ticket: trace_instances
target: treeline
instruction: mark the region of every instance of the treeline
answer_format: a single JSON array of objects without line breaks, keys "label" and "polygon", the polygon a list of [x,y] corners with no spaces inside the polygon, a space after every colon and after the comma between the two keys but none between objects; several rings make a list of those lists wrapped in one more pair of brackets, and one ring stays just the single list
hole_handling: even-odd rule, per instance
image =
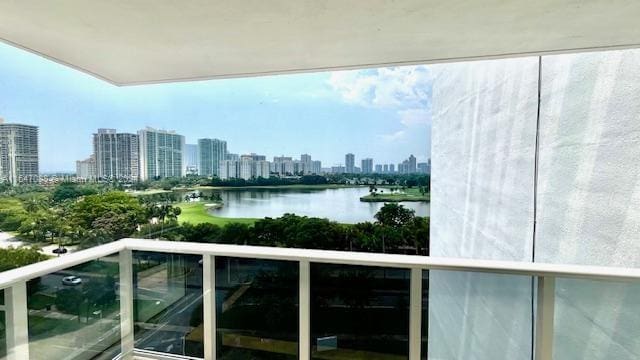
[{"label": "treeline", "polygon": [[209,224],[179,224],[180,208],[174,206],[166,199],[137,198],[123,192],[93,187],[88,185],[63,184],[47,192],[36,191],[17,194],[11,197],[0,197],[0,230],[15,232],[22,241],[38,244],[78,245],[85,248],[131,236],[146,237],[182,241],[319,249],[415,254],[428,254],[429,218],[416,217],[414,211],[397,204],[387,204],[376,214],[375,221],[351,225],[339,223],[325,219],[304,217],[291,214],[278,218],[267,218],[259,220],[253,225],[233,223],[222,227]]},{"label": "treeline", "polygon": [[376,221],[353,224],[341,224],[325,219],[300,216],[288,214],[278,218],[267,218],[259,220],[253,225],[233,223],[222,226],[205,223],[193,225],[188,223],[184,224],[162,225],[168,230],[160,231],[160,225],[146,225],[133,236],[143,238],[162,238],[167,240],[193,242],[297,248],[348,251],[425,255],[429,254],[429,218],[415,216],[414,211],[397,204],[386,204],[376,215]]}]

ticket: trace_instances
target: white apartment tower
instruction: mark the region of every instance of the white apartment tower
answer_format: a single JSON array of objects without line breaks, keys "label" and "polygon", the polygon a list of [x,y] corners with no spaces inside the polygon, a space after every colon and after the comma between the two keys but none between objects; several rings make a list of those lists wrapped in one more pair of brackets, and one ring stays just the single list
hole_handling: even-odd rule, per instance
[{"label": "white apartment tower", "polygon": [[139,142],[138,135],[127,133],[119,133],[114,129],[98,129],[97,133],[93,134],[93,142],[95,165],[95,175],[97,179],[111,181],[137,181],[139,178]]},{"label": "white apartment tower", "polygon": [[38,127],[29,125],[4,123],[4,120],[0,118],[0,181],[14,184],[36,182],[39,174]]},{"label": "white apartment tower", "polygon": [[177,134],[173,131],[158,130],[148,127],[138,132],[140,143],[140,179],[143,180],[173,177],[183,177],[185,169],[184,162],[184,158],[185,140],[184,136]]}]

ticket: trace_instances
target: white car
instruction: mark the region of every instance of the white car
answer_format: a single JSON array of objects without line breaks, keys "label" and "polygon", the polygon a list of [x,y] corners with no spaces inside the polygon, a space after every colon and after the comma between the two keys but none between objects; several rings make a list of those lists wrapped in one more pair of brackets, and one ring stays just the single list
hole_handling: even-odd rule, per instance
[{"label": "white car", "polygon": [[74,276],[67,276],[62,279],[62,283],[63,285],[72,286],[76,286],[81,284],[82,283],[82,279],[80,277]]}]

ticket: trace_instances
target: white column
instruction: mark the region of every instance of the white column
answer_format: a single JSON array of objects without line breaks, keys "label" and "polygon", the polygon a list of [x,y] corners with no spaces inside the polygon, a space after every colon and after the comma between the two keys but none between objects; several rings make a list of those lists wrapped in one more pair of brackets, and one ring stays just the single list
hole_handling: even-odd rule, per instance
[{"label": "white column", "polygon": [[300,261],[299,272],[299,358],[301,360],[309,360],[311,352],[310,346],[311,344],[310,321],[310,261]]},{"label": "white column", "polygon": [[409,360],[420,360],[421,356],[422,334],[422,272],[423,270],[419,268],[411,269],[410,290],[410,313],[409,336]]},{"label": "white column", "polygon": [[27,294],[26,282],[20,282],[5,290],[5,312],[6,326],[7,360],[18,360],[29,359],[28,321]]},{"label": "white column", "polygon": [[216,360],[216,308],[215,285],[215,257],[211,255],[203,255],[203,297],[204,331],[204,356],[205,360]]},{"label": "white column", "polygon": [[536,317],[535,352],[535,360],[553,360],[554,317],[555,297],[555,278],[546,276],[542,277],[538,277]]},{"label": "white column", "polygon": [[119,289],[120,307],[121,329],[121,345],[122,359],[128,360],[133,358],[134,344],[134,337],[133,284],[132,250],[126,249],[119,252],[119,266],[120,282]]}]

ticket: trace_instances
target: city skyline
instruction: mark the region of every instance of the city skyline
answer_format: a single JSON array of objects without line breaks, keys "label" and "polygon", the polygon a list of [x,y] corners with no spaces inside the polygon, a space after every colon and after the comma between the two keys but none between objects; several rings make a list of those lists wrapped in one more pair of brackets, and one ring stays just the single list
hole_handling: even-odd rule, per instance
[{"label": "city skyline", "polygon": [[345,153],[351,152],[376,159],[381,163],[396,163],[400,157],[395,154],[415,154],[419,161],[426,161],[430,156],[430,106],[431,82],[428,68],[424,66],[290,75],[125,87],[119,88],[21,50],[0,44],[0,114],[7,122],[28,124],[40,127],[41,169],[43,173],[75,171],[75,160],[86,159],[92,153],[91,135],[99,128],[115,128],[119,131],[134,134],[148,126],[175,131],[185,136],[188,143],[193,144],[200,138],[220,138],[233,144],[230,150],[239,154],[257,152],[271,157],[285,154],[312,154],[327,166],[343,164]]}]

